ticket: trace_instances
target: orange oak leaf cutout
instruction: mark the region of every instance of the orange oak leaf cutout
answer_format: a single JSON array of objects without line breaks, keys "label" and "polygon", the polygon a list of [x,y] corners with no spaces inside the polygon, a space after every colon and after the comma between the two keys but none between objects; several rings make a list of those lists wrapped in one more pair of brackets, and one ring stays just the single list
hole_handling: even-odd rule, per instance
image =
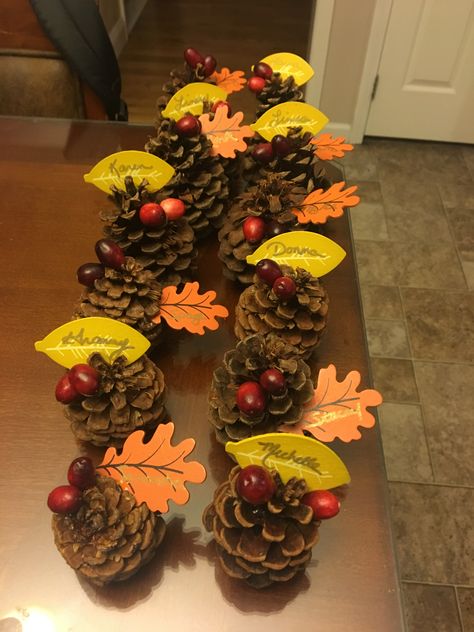
[{"label": "orange oak leaf cutout", "polygon": [[316,148],[314,152],[315,155],[322,160],[330,160],[336,157],[339,158],[343,157],[346,151],[353,151],[353,145],[345,142],[345,138],[341,137],[333,138],[330,133],[325,133],[311,139],[310,143],[316,145]]},{"label": "orange oak leaf cutout", "polygon": [[[190,332],[201,335],[205,333],[204,329],[216,330],[219,326],[216,317],[226,317],[230,314],[224,306],[211,304],[217,294],[211,290],[199,295],[199,282],[190,282],[185,284],[182,291],[178,292],[175,286],[163,287],[160,304],[160,312],[152,321],[159,323],[162,317],[172,329],[186,329]],[[218,108],[222,110],[227,108]]]},{"label": "orange oak leaf cutout", "polygon": [[168,499],[180,505],[187,504],[189,493],[185,486],[185,482],[202,483],[206,477],[206,471],[203,465],[196,461],[186,461],[185,459],[195,447],[195,441],[191,438],[185,439],[175,446],[170,443],[175,428],[173,423],[159,424],[150,442],[144,443],[143,438],[145,433],[141,430],[133,432],[126,440],[119,455],[115,448],[108,448],[100,465],[96,468],[100,474],[113,478],[124,488],[135,495],[138,505],[145,501],[151,511],[168,512]]},{"label": "orange oak leaf cutout", "polygon": [[224,90],[228,95],[234,92],[237,92],[242,90],[246,84],[245,73],[239,70],[231,72],[229,68],[223,67],[220,72],[216,70],[209,78],[210,80],[214,80],[217,86]]},{"label": "orange oak leaf cutout", "polygon": [[299,224],[305,224],[311,222],[315,224],[325,223],[329,217],[337,218],[343,215],[344,208],[356,206],[360,201],[360,197],[352,194],[357,190],[358,186],[351,186],[344,190],[345,182],[337,182],[331,186],[328,190],[318,189],[309,194],[303,201],[301,207],[293,209],[293,213],[297,216]]},{"label": "orange oak leaf cutout", "polygon": [[237,151],[246,151],[247,145],[242,138],[254,136],[254,132],[247,124],[240,127],[244,114],[239,112],[229,118],[227,107],[219,107],[216,112],[212,121],[209,114],[204,114],[199,117],[202,127],[202,133],[207,135],[213,146],[212,154],[234,159]]},{"label": "orange oak leaf cutout", "polygon": [[383,399],[381,394],[377,391],[372,389],[357,391],[361,378],[360,373],[354,370],[348,373],[342,382],[338,382],[336,376],[336,369],[334,365],[330,365],[326,368],[320,370],[315,391],[312,399],[304,406],[305,410],[302,421],[294,426],[286,425],[278,427],[278,431],[301,434],[305,431],[310,433],[317,439],[324,442],[331,442],[337,437],[346,442],[362,438],[357,426],[369,428],[375,425],[375,417],[367,410],[367,406],[376,406],[382,403]]}]

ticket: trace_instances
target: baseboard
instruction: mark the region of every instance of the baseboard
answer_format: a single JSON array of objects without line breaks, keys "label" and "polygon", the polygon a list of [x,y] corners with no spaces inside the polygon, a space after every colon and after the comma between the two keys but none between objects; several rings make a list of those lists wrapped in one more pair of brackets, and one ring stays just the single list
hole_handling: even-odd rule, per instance
[{"label": "baseboard", "polygon": [[324,128],[321,133],[329,133],[334,136],[342,136],[349,142],[355,144],[359,144],[363,142],[363,138],[358,135],[351,124],[347,123],[334,122],[330,121]]}]

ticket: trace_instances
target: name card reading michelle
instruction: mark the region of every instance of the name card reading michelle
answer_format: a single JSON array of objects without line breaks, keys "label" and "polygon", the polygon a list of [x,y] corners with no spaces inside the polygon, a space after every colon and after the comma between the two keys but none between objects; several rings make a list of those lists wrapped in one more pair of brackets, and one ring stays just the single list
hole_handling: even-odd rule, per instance
[{"label": "name card reading michelle", "polygon": [[97,163],[90,172],[84,175],[84,181],[92,184],[106,193],[110,193],[110,187],[113,185],[123,190],[125,176],[131,176],[137,187],[143,180],[147,180],[147,190],[156,191],[162,188],[172,177],[175,171],[173,167],[163,160],[146,152],[134,150],[128,150],[109,155]]},{"label": "name card reading michelle", "polygon": [[305,103],[293,102],[286,102],[275,106],[266,111],[255,123],[250,126],[254,131],[259,133],[264,138],[270,142],[275,135],[280,134],[286,137],[290,128],[294,128],[301,127],[303,132],[309,132],[314,136],[330,121],[327,117],[315,107]]},{"label": "name card reading michelle", "polygon": [[62,366],[70,368],[79,363],[86,362],[90,355],[94,353],[100,353],[107,362],[111,363],[121,356],[125,356],[129,365],[145,353],[150,346],[150,342],[141,334],[129,326],[119,321],[108,318],[96,317],[88,317],[69,322],[55,329],[42,340],[35,343],[35,350],[43,353]]},{"label": "name card reading michelle", "polygon": [[259,435],[237,442],[227,442],[225,448],[228,453],[232,455],[242,468],[253,464],[262,466],[278,472],[283,482],[287,483],[292,477],[303,478],[306,482],[310,491],[321,489],[330,489],[350,482],[350,477],[346,467],[337,454],[327,446],[314,439],[299,435],[286,433],[270,433],[263,435]]},{"label": "name card reading michelle", "polygon": [[282,52],[269,55],[260,61],[267,63],[272,69],[274,73],[279,73],[284,80],[291,76],[293,77],[297,85],[302,85],[308,81],[314,74],[314,71],[308,62],[301,57],[295,54],[286,52]]},{"label": "name card reading michelle", "polygon": [[199,115],[203,113],[203,105],[205,101],[211,103],[218,101],[225,101],[227,97],[226,93],[223,89],[211,84],[204,82],[196,82],[187,85],[173,95],[163,111],[163,116],[174,120],[178,120],[187,114]]},{"label": "name card reading michelle", "polygon": [[279,264],[287,265],[295,268],[300,267],[305,269],[314,276],[321,277],[335,268],[344,258],[346,253],[337,243],[322,235],[304,231],[292,231],[272,238],[260,245],[258,249],[248,256],[246,261],[250,264],[255,265],[262,259],[272,259]]}]

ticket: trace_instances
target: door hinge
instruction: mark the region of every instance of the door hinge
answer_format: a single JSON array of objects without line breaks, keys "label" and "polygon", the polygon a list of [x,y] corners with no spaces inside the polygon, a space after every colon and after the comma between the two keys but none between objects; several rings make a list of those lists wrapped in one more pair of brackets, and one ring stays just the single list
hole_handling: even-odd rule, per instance
[{"label": "door hinge", "polygon": [[371,97],[371,101],[373,101],[376,95],[377,90],[379,81],[379,75],[377,74],[375,78],[372,90]]}]

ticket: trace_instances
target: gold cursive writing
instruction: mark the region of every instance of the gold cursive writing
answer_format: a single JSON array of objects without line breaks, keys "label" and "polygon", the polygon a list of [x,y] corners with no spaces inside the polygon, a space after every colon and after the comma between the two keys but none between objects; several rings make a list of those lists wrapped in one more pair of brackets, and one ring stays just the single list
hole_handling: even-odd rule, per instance
[{"label": "gold cursive writing", "polygon": [[115,177],[121,178],[127,175],[132,175],[140,173],[144,170],[149,170],[153,169],[153,166],[147,166],[143,164],[119,164],[117,167],[117,158],[115,160],[109,163],[109,174]]},{"label": "gold cursive writing", "polygon": [[61,338],[61,346],[68,347],[81,347],[79,346],[95,348],[110,347],[110,346],[118,348],[109,356],[112,361],[127,350],[136,348],[128,343],[130,343],[129,338],[125,338],[120,340],[114,338],[110,336],[98,336],[88,337],[84,335],[84,328],[83,328],[76,334],[70,332]]},{"label": "gold cursive writing", "polygon": [[286,246],[284,243],[276,241],[271,243],[266,244],[267,253],[269,258],[276,257],[282,257],[290,255],[302,258],[312,257],[322,260],[328,259],[330,255],[318,251],[312,248],[304,246]]},{"label": "gold cursive writing", "polygon": [[273,458],[288,462],[292,462],[300,466],[305,466],[309,468],[319,475],[322,475],[319,462],[315,457],[309,456],[298,456],[296,450],[284,451],[281,448],[281,444],[272,442],[259,442],[259,444],[266,453],[262,461],[262,465],[265,466],[267,461]]}]

